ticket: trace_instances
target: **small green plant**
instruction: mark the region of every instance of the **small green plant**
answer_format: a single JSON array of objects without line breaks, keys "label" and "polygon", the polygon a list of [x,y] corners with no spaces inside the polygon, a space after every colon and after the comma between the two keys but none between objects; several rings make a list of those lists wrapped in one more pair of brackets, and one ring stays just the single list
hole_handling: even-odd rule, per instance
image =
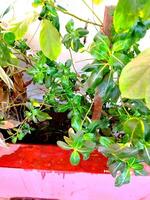
[{"label": "small green plant", "polygon": [[[131,170],[136,175],[146,175],[144,168],[144,164],[150,165],[150,48],[141,53],[139,47],[139,42],[145,35],[150,26],[150,0],[135,1],[131,4],[130,0],[119,0],[117,6],[109,14],[113,19],[113,23],[109,25],[110,33],[105,33],[105,27],[109,24],[103,24],[99,18],[91,8],[87,4],[85,0],[81,0],[90,10],[98,20],[98,23],[83,19],[71,13],[52,0],[34,0],[33,4],[35,11],[24,20],[16,23],[9,24],[6,28],[1,23],[0,28],[0,78],[2,79],[0,87],[3,95],[6,90],[8,98],[0,100],[8,105],[1,112],[1,128],[7,129],[13,143],[23,139],[26,134],[31,134],[32,127],[31,122],[38,123],[38,122],[51,119],[48,113],[43,109],[43,104],[47,109],[51,108],[56,112],[67,112],[70,120],[70,127],[68,131],[68,137],[64,135],[64,141],[57,141],[58,146],[66,150],[71,150],[70,161],[72,165],[78,165],[81,159],[87,160],[92,152],[96,149],[101,153],[108,158],[108,167],[112,176],[116,178],[115,185],[120,186],[130,182],[131,174]],[[43,102],[40,103],[35,100],[23,97],[19,103],[15,99],[22,95],[20,91],[25,92],[25,84],[20,85],[19,90],[17,85],[18,79],[14,74],[18,73],[20,68],[31,76],[33,83],[44,86]],[[76,27],[73,18],[66,25],[66,35],[60,33],[60,24],[58,11],[91,25],[96,26],[101,29],[95,36],[92,43],[87,47],[84,46],[85,38],[90,32],[86,29],[82,27]],[[39,41],[41,50],[29,56],[27,52],[31,50],[24,38],[30,24],[37,20],[40,20],[40,34]],[[81,73],[78,73],[72,56],[72,51],[76,52],[89,53],[93,58],[91,62],[84,66]],[[7,117],[10,112],[12,107],[17,107],[20,105],[24,106],[24,112],[23,119],[19,120],[19,124],[13,123],[8,123]],[[70,58],[62,63],[56,61],[60,54],[62,49],[62,44],[70,51]],[[20,60],[26,64],[25,68],[20,67]],[[36,7],[41,7],[40,13],[36,12]],[[100,3],[100,0],[93,0],[93,3]],[[8,12],[7,9],[2,16]],[[21,75],[19,79],[22,80]]]}]

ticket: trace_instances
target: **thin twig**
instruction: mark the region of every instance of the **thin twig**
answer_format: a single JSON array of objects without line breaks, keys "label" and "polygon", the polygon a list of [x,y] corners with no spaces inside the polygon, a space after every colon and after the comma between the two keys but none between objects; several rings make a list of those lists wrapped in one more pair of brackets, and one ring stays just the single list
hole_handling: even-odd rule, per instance
[{"label": "thin twig", "polygon": [[70,47],[69,50],[70,57],[72,61],[72,65],[74,70],[77,75],[77,76],[81,77],[80,76],[75,67],[72,53]]},{"label": "thin twig", "polygon": [[81,124],[81,129],[83,125],[88,116],[88,115],[91,110],[94,103],[94,97],[89,108]]},{"label": "thin twig", "polygon": [[97,19],[100,23],[102,27],[103,23],[96,13],[95,12],[87,3],[85,0],[82,0],[83,2],[86,6],[92,13]]},{"label": "thin twig", "polygon": [[68,11],[61,8],[52,4],[50,5],[59,11],[65,14],[72,16],[74,18],[78,19],[80,21],[87,22],[85,23],[90,24],[100,27],[102,26],[101,22],[100,24],[90,21],[84,19],[79,17],[76,15],[72,13],[68,12]]},{"label": "thin twig", "polygon": [[40,21],[36,29],[29,42],[28,43],[29,46],[31,42],[35,36],[41,24],[41,21]]}]

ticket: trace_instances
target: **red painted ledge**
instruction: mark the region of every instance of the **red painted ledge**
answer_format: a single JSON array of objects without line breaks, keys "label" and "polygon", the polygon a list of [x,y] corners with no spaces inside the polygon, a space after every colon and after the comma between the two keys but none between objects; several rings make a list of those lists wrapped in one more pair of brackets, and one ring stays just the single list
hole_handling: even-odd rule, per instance
[{"label": "red painted ledge", "polygon": [[109,174],[107,174],[107,166],[106,168],[107,159],[96,151],[92,153],[90,159],[86,161],[82,161],[78,166],[74,167],[69,163],[70,151],[65,151],[56,146],[46,145],[10,145],[9,149],[0,148],[0,175],[1,179],[0,188],[0,197],[10,198],[11,197],[22,197],[43,198],[48,200],[52,199],[59,200],[120,200],[120,198],[123,200],[150,200],[150,194],[149,189],[150,181],[150,177],[139,177],[133,176],[130,184],[117,188],[114,185],[114,178]]},{"label": "red painted ledge", "polygon": [[24,145],[14,144],[16,145],[11,144],[8,148],[9,149],[0,148],[0,167],[15,168],[29,169],[59,171],[85,172],[96,173],[106,173],[108,172],[107,167],[107,159],[102,155],[96,151],[91,154],[90,158],[86,161],[81,161],[79,165],[77,166],[72,166],[69,161],[71,151],[67,151],[63,150],[56,146],[50,145]]}]

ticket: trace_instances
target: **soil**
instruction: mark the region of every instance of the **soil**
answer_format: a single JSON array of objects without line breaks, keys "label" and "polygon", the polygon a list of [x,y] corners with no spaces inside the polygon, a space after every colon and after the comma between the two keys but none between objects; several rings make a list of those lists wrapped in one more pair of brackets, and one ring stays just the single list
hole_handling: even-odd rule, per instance
[{"label": "soil", "polygon": [[[68,134],[67,133],[67,132],[70,127],[70,121],[67,117],[67,113],[60,113],[50,112],[49,114],[52,118],[52,119],[47,121],[36,123],[38,124],[32,123],[31,126],[34,129],[31,134],[27,134],[20,142],[18,139],[17,143],[30,144],[57,144],[55,143],[59,140],[63,140],[63,136]],[[1,131],[3,134],[4,138],[6,138],[10,137],[7,132],[8,131],[1,130]],[[10,143],[11,143],[11,139],[9,140],[6,141]]]}]

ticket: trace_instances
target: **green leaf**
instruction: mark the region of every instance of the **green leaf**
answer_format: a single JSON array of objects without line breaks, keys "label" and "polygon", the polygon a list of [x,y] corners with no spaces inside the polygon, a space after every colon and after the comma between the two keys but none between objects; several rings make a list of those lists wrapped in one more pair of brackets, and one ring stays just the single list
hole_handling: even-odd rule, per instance
[{"label": "green leaf", "polygon": [[139,163],[134,163],[136,164],[132,165],[132,168],[137,171],[139,171],[143,170],[143,165]]},{"label": "green leaf", "polygon": [[148,172],[143,169],[141,170],[142,169],[138,170],[134,170],[134,174],[137,176],[147,176],[148,174]]},{"label": "green leaf", "polygon": [[66,34],[63,39],[62,42],[68,50],[68,47],[69,49],[71,45],[71,41],[72,39],[70,34]]},{"label": "green leaf", "polygon": [[85,36],[90,32],[86,29],[82,28],[77,28],[76,31],[78,34],[80,38]]},{"label": "green leaf", "polygon": [[113,44],[112,51],[116,52],[124,50],[128,50],[130,48],[131,44],[131,39],[127,39],[123,40],[119,40]]},{"label": "green leaf", "polygon": [[43,0],[34,0],[32,4],[32,6],[36,8],[37,7],[41,5],[42,5]]},{"label": "green leaf", "polygon": [[124,125],[124,130],[126,134],[129,141],[132,142],[135,140],[143,139],[144,137],[144,125],[143,121],[139,120],[141,119],[135,118],[131,118],[125,122]]},{"label": "green leaf", "polygon": [[76,52],[78,52],[79,48],[80,50],[81,45],[80,40],[77,38],[73,38],[73,40],[71,42],[71,48]]},{"label": "green leaf", "polygon": [[72,119],[71,120],[71,124],[73,128],[77,131],[81,130],[81,125],[82,121],[80,116],[76,115],[73,115]]},{"label": "green leaf", "polygon": [[139,19],[137,18],[141,18],[144,20],[148,20],[150,17],[150,8],[149,10],[150,4],[150,0],[132,0],[132,2],[131,4],[131,0],[119,0],[119,1],[115,10],[114,17],[114,21],[113,21],[116,32],[119,32],[126,31],[132,27],[136,22]]},{"label": "green leaf", "polygon": [[101,136],[99,142],[101,145],[107,148],[108,147],[112,144],[114,143],[114,142],[113,138],[112,138]]},{"label": "green leaf", "polygon": [[113,177],[116,177],[117,173],[117,172],[121,171],[122,172],[125,166],[125,163],[120,161],[117,161],[109,165],[109,170]]},{"label": "green leaf", "polygon": [[15,40],[15,36],[14,33],[10,32],[6,32],[8,33],[5,33],[3,37],[4,37],[4,39],[7,43],[11,45],[12,44],[13,44]]},{"label": "green leaf", "polygon": [[88,160],[90,156],[90,153],[88,152],[84,152],[83,154],[82,152],[83,160]]},{"label": "green leaf", "polygon": [[95,139],[95,137],[94,133],[85,133],[83,136],[84,141],[85,140],[87,140],[91,141]]},{"label": "green leaf", "polygon": [[143,154],[144,161],[149,165],[150,165],[150,147],[145,146]]},{"label": "green leaf", "polygon": [[64,136],[64,139],[66,143],[70,146],[72,146],[73,142],[72,138]]},{"label": "green leaf", "polygon": [[7,45],[2,42],[2,41],[1,39],[0,46],[0,66],[3,66],[1,67],[6,66],[11,62],[11,52]]},{"label": "green leaf", "polygon": [[28,30],[30,24],[36,20],[38,16],[37,13],[32,13],[34,14],[29,15],[25,20],[21,21],[11,24],[10,23],[9,31],[14,33],[16,38],[16,40],[18,40],[22,39],[22,38],[26,33]]},{"label": "green leaf", "polygon": [[18,140],[22,140],[25,136],[26,135],[22,132],[19,132],[17,136],[18,138]]},{"label": "green leaf", "polygon": [[40,45],[42,52],[43,50],[44,55],[48,57],[48,58],[52,60],[56,60],[59,55],[60,55],[61,51],[61,39],[60,34],[57,30],[52,24],[51,22],[45,19],[46,20],[43,20],[42,24],[42,28],[40,34]]},{"label": "green leaf", "polygon": [[74,29],[74,21],[71,19],[72,20],[68,21],[65,27],[68,33],[71,33]]},{"label": "green leaf", "polygon": [[61,148],[65,150],[69,150],[72,149],[69,145],[62,141],[57,141],[57,145]]},{"label": "green leaf", "polygon": [[119,81],[119,84],[122,96],[123,97],[131,99],[144,99],[144,97],[148,108],[150,109],[150,49],[148,49],[146,50],[140,54],[135,58],[128,64],[125,67],[122,71]]},{"label": "green leaf", "polygon": [[12,142],[14,145],[17,141],[17,136],[16,136],[12,138]]},{"label": "green leaf", "polygon": [[39,110],[37,113],[37,114],[36,118],[40,121],[42,122],[43,121],[52,119],[49,115],[48,113],[43,112]]},{"label": "green leaf", "polygon": [[104,61],[109,59],[110,47],[109,49],[110,42],[108,37],[100,33],[99,33],[94,37],[94,41],[91,46],[90,51],[91,55],[92,55],[96,58],[94,59],[100,60],[104,60]]},{"label": "green leaf", "polygon": [[77,151],[73,151],[71,154],[70,159],[71,164],[75,166],[79,164],[80,160],[80,156],[78,152]]},{"label": "green leaf", "polygon": [[122,184],[126,184],[130,182],[131,175],[130,174],[130,169],[126,168],[125,169],[116,179],[115,183],[116,184],[114,185],[118,187],[124,185]]}]

